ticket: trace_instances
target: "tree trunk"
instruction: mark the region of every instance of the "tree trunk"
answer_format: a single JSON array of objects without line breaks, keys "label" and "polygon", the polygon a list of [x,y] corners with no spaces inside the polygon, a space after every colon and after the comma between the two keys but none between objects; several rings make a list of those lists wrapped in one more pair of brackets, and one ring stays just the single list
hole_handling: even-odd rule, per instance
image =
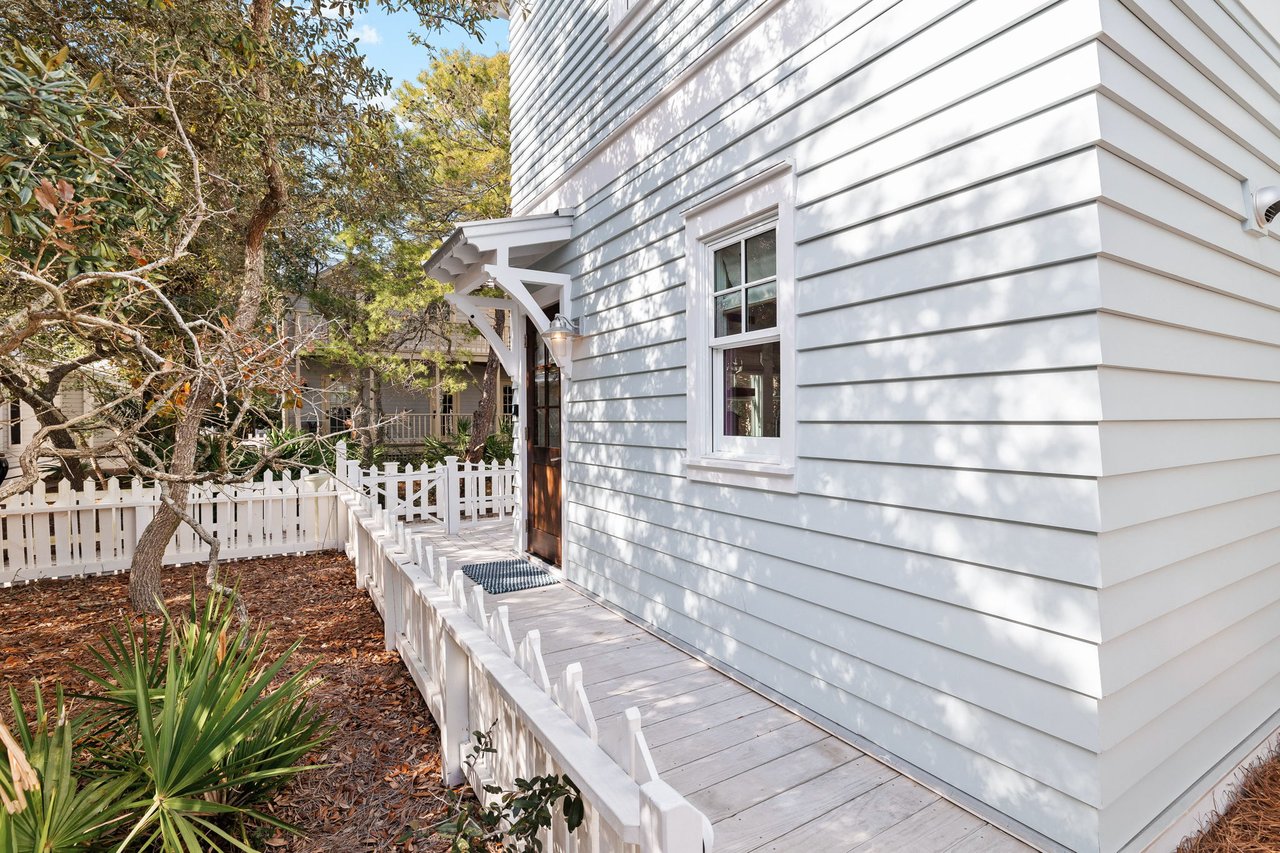
[{"label": "tree trunk", "polygon": [[375,370],[370,370],[370,394],[371,442],[375,448],[383,443],[384,436],[384,430],[385,410],[383,404],[383,384],[381,375]]},{"label": "tree trunk", "polygon": [[[288,192],[283,169],[279,161],[277,139],[268,132],[261,149],[262,165],[266,188],[245,228],[242,285],[230,330],[236,334],[222,338],[221,350],[242,345],[236,336],[248,334],[257,324],[265,288],[265,235],[272,220],[287,205]],[[187,510],[190,486],[185,479],[168,486],[174,509],[162,504],[140,538],[130,565],[129,595],[132,606],[140,612],[158,612],[163,552]],[[182,478],[193,478],[197,462],[199,430],[214,401],[215,385],[204,376],[196,376],[193,388],[175,428],[175,440],[169,472]],[[249,11],[249,22],[255,36],[264,45],[269,43],[274,0],[252,0]],[[258,96],[265,104],[272,95],[264,71],[258,71],[255,83]]]},{"label": "tree trunk", "polygon": [[[160,488],[167,490],[174,507],[162,502],[155,515],[144,530],[132,555],[128,590],[130,602],[136,612],[159,613],[162,599],[162,559],[167,546],[181,523],[181,513],[187,512],[190,484],[181,481],[168,485],[161,484]],[[204,416],[212,404],[215,389],[211,382],[199,380],[189,397],[182,416],[177,420],[172,458],[169,464],[169,473],[179,477],[190,477],[195,471],[198,456],[199,434]]]},{"label": "tree trunk", "polygon": [[364,368],[357,371],[357,402],[352,424],[360,446],[360,466],[367,469],[374,464],[373,451],[374,447],[372,427],[374,420],[369,374]]},{"label": "tree trunk", "polygon": [[[467,452],[467,461],[478,462],[482,460],[487,439],[491,433],[496,420],[499,392],[499,383],[501,364],[495,352],[490,348],[485,368],[481,390],[481,396],[473,415],[471,436]],[[505,326],[505,311],[495,310],[494,328],[498,336],[502,336]]]}]

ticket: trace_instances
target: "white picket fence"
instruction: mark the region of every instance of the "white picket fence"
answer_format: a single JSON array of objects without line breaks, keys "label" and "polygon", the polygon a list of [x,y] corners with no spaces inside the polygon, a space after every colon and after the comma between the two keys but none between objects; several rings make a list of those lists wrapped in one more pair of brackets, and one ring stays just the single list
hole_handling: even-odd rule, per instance
[{"label": "white picket fence", "polygon": [[[102,491],[89,481],[81,491],[73,491],[65,480],[52,492],[42,484],[0,503],[0,587],[45,578],[73,577],[117,572],[128,568],[136,542],[160,504],[158,488],[133,480],[126,487],[113,477]],[[336,488],[328,474],[312,476],[305,470],[298,475],[265,473],[261,481],[234,486],[198,486],[191,489],[190,512],[220,543],[220,558],[231,559],[314,552],[339,547]],[[170,542],[163,561],[170,565],[204,561],[208,556],[208,546],[184,524]]]},{"label": "white picket fence", "polygon": [[481,462],[471,464],[449,455],[443,465],[416,468],[410,463],[402,467],[396,461],[362,470],[356,461],[345,459],[345,446],[340,444],[336,468],[346,483],[375,500],[380,509],[392,512],[396,518],[406,521],[425,521],[443,523],[451,534],[457,531],[461,523],[511,516],[518,507],[518,472],[513,463]]},{"label": "white picket fence", "polygon": [[485,783],[511,790],[516,779],[545,774],[567,774],[578,787],[585,803],[585,823],[571,835],[559,815],[543,839],[544,849],[553,853],[709,853],[712,848],[712,826],[700,812],[659,777],[642,732],[639,710],[630,707],[615,724],[597,726],[583,683],[583,666],[574,662],[553,680],[542,659],[538,630],[516,640],[507,605],[488,612],[481,587],[468,587],[462,573],[443,556],[436,557],[428,535],[416,532],[364,490],[342,489],[342,533],[359,585],[366,588],[383,617],[386,648],[398,650],[440,728],[444,776],[449,785],[462,783],[472,745],[471,732],[496,726],[493,736],[496,753],[475,764],[469,783],[483,798]]}]

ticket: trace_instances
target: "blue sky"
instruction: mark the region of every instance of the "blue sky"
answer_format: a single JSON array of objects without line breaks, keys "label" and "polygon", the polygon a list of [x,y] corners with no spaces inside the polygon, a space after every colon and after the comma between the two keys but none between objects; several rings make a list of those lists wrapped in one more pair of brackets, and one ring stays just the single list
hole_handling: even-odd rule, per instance
[{"label": "blue sky", "polygon": [[[428,65],[430,58],[426,50],[412,42],[409,37],[409,30],[419,30],[416,15],[411,12],[388,13],[371,3],[372,8],[355,19],[353,34],[359,37],[359,47],[373,66],[390,74],[394,79],[394,85],[413,79]],[[433,35],[429,40],[432,45],[442,49],[465,47],[475,52],[491,55],[507,48],[507,20],[496,20],[486,23],[484,41],[480,42],[458,29],[452,28]]]}]

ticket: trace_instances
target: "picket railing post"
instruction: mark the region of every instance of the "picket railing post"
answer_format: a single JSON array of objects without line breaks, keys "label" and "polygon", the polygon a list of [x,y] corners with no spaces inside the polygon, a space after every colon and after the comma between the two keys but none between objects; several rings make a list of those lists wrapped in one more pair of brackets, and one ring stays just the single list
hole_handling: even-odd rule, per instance
[{"label": "picket railing post", "polygon": [[458,467],[459,456],[445,456],[445,504],[444,509],[445,513],[446,529],[448,535],[454,535],[458,533],[461,511],[460,479]]},{"label": "picket railing post", "polygon": [[702,814],[667,783],[660,780],[654,780],[640,786],[640,853],[699,853],[711,847],[711,828]]},{"label": "picket railing post", "polygon": [[455,787],[464,783],[464,753],[470,740],[470,705],[469,662],[467,654],[448,631],[442,631],[443,659],[444,657],[442,691],[443,719],[439,721],[441,745],[443,783],[451,787]]}]

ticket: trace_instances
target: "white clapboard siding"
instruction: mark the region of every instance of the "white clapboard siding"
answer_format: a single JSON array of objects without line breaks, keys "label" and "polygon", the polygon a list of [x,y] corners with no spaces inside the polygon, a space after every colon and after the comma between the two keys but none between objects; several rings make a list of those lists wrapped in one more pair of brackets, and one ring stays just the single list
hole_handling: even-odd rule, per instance
[{"label": "white clapboard siding", "polygon": [[1201,815],[1214,804],[1201,799],[1276,727],[1280,698],[1280,562],[1280,241],[1245,230],[1242,179],[1256,186],[1280,183],[1280,145],[1275,117],[1280,111],[1280,62],[1225,11],[1233,4],[1104,0],[1101,5],[1109,44],[1102,57],[1103,202],[1102,333],[1101,519],[1102,582],[1102,833],[1107,850],[1158,840],[1157,849],[1171,849],[1178,838],[1160,831],[1186,811]]}]

